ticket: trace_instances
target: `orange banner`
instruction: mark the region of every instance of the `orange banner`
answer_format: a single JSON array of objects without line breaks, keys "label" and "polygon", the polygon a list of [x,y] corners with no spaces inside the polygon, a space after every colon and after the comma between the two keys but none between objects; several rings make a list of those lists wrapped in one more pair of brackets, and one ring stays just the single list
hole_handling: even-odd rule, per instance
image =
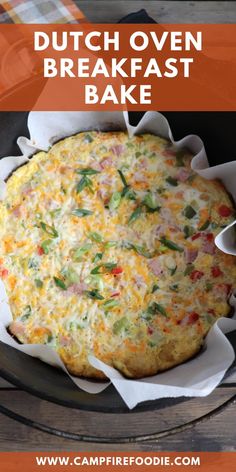
[{"label": "orange banner", "polygon": [[190,472],[196,471],[203,472],[220,472],[225,469],[228,472],[234,472],[236,467],[236,453],[230,452],[135,452],[99,452],[77,453],[57,452],[53,453],[49,452],[2,452],[0,455],[0,469],[5,472],[17,472],[20,468],[26,472],[47,472],[51,471],[60,472],[79,470],[82,472],[94,471],[97,469],[101,471],[114,472],[117,470],[127,470],[135,472],[148,472],[158,471],[162,472],[170,468],[173,472],[176,470]]},{"label": "orange banner", "polygon": [[205,25],[137,25],[133,24],[105,25],[78,24],[74,25],[15,25],[5,24],[0,26],[0,110],[90,110],[148,110],[183,111],[236,111],[236,24]]}]

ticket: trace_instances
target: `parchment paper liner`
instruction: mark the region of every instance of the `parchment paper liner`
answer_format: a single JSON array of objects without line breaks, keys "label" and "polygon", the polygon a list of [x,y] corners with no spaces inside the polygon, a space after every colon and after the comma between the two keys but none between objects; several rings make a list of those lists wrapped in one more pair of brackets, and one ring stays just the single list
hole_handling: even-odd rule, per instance
[{"label": "parchment paper liner", "polygon": [[[171,140],[178,148],[187,147],[193,152],[192,168],[205,179],[219,178],[223,181],[226,188],[236,201],[236,188],[235,184],[236,168],[236,161],[209,168],[203,143],[198,136],[190,135],[175,143],[168,122],[164,116],[156,112],[147,112],[136,127],[129,125],[127,112],[30,112],[28,120],[28,126],[31,138],[19,137],[17,141],[23,156],[7,157],[0,161],[0,196],[4,199],[5,191],[5,185],[3,181],[17,167],[28,161],[28,158],[38,150],[48,150],[53,143],[63,138],[84,130],[128,130],[129,136],[146,132],[152,133]],[[93,356],[89,355],[89,361],[92,365],[105,373],[120,394],[127,405],[131,409],[141,402],[166,397],[193,396],[205,396],[211,393],[222,380],[227,370],[235,359],[234,350],[224,334],[236,329],[236,321],[234,313],[234,319],[222,318],[217,321],[210,331],[206,339],[204,349],[193,359],[166,372],[151,377],[138,380],[129,380],[125,378],[115,369],[108,366]],[[39,358],[45,362],[60,367],[69,375],[67,370],[57,354],[52,348],[44,345],[19,345],[8,333],[6,329],[12,319],[12,317],[3,283],[0,280],[0,340],[31,356]],[[217,236],[215,242],[219,249],[227,253],[236,255],[234,232],[234,222]],[[70,376],[77,386],[90,393],[99,393],[107,387],[110,382],[95,382]],[[236,309],[236,298],[232,295],[230,301],[231,305]],[[226,381],[231,381],[235,374]]]}]

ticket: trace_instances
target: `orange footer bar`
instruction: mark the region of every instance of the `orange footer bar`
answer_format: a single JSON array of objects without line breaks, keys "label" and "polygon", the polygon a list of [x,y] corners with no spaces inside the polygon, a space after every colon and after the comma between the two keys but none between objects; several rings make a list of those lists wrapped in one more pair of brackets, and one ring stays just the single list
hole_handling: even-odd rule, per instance
[{"label": "orange footer bar", "polygon": [[161,472],[168,469],[188,472],[195,470],[201,472],[222,472],[223,469],[229,472],[235,472],[236,468],[236,452],[132,452],[91,452],[86,453],[50,452],[0,452],[0,470],[4,472],[16,472],[20,470],[24,470],[24,472],[73,471],[87,472],[95,470],[110,472],[117,470],[128,470],[134,472],[138,471]]}]

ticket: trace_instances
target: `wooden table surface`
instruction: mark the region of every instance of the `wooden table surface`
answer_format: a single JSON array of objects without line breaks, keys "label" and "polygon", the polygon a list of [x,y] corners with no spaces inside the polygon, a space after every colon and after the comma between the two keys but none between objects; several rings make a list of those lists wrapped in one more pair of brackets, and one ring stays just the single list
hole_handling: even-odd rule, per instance
[{"label": "wooden table surface", "polygon": [[[152,451],[205,451],[236,451],[235,431],[236,409],[236,402],[231,402],[228,407],[221,410],[219,406],[236,395],[236,387],[218,388],[208,397],[200,399],[192,399],[178,405],[146,413],[122,414],[118,415],[95,413],[73,410],[41,400],[11,386],[4,381],[0,379],[0,405],[19,414],[56,429],[76,434],[95,436],[106,436],[111,440],[115,437],[125,436],[144,435],[172,428],[200,417],[219,407],[218,415],[197,424],[188,430],[179,432],[157,440],[151,439],[144,442],[121,444],[103,444],[79,441],[53,435],[33,429],[0,414],[0,451],[55,451],[59,450],[76,451],[99,451],[103,450],[112,451],[118,450],[123,451],[141,450]],[[76,2],[92,22],[115,22],[128,13],[144,8],[157,21],[161,23],[235,23],[236,17],[236,2],[232,1],[167,1],[137,0],[133,1],[115,0],[80,0]]]}]

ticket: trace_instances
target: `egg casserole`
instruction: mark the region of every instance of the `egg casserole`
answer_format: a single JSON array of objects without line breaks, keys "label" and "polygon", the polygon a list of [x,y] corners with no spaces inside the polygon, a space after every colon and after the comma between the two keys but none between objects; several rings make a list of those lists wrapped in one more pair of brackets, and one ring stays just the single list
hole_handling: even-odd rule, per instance
[{"label": "egg casserole", "polygon": [[8,330],[22,343],[46,344],[56,350],[71,374],[92,378],[105,378],[104,374],[90,365],[87,355],[92,354],[130,378],[139,378],[152,375],[186,361],[198,352],[209,329],[219,317],[230,315],[229,296],[236,281],[236,269],[235,258],[218,250],[214,243],[214,237],[234,219],[234,207],[221,182],[204,180],[190,169],[191,156],[188,151],[178,150],[167,140],[148,134],[130,137],[124,132],[94,132],[78,133],[55,144],[49,152],[39,152],[25,165],[17,169],[7,181],[7,195],[0,205],[0,276],[4,281],[13,318]]}]

